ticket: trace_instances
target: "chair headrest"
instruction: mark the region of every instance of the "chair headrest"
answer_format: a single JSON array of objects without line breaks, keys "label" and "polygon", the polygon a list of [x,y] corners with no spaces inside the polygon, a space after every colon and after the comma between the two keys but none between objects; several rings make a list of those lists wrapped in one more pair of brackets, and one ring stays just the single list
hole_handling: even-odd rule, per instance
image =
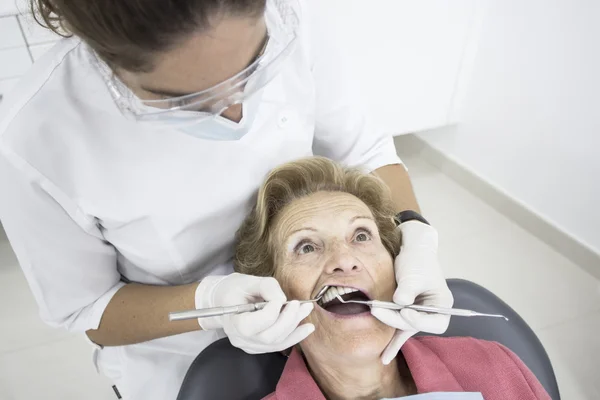
[{"label": "chair headrest", "polygon": [[213,399],[252,400],[261,399],[274,391],[285,365],[287,358],[283,354],[277,353],[250,355],[239,349],[232,346],[226,337],[210,345],[196,358],[190,367],[178,396],[176,400],[196,400]]}]

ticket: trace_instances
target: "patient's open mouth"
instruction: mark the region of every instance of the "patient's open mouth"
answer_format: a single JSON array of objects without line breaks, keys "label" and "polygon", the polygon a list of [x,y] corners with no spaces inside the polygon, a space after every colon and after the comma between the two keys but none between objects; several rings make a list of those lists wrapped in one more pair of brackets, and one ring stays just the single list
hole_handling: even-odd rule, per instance
[{"label": "patient's open mouth", "polygon": [[324,309],[332,313],[342,315],[353,315],[370,312],[369,307],[365,305],[352,303],[348,304],[342,304],[337,298],[338,294],[345,300],[370,300],[364,293],[357,289],[348,287],[331,286],[325,293],[318,303]]}]

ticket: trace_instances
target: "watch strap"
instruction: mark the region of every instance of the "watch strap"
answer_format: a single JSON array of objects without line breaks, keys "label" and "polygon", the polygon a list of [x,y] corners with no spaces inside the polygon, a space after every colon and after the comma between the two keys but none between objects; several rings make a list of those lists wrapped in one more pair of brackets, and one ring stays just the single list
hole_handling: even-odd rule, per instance
[{"label": "watch strap", "polygon": [[405,222],[416,220],[425,224],[430,225],[429,223],[422,215],[415,211],[411,210],[406,210],[396,214],[395,218],[394,218],[397,226]]}]

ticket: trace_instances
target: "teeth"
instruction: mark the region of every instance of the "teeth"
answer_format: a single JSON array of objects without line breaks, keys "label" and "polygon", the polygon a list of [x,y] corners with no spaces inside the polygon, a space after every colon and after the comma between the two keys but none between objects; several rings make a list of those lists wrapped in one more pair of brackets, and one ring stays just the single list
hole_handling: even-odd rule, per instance
[{"label": "teeth", "polygon": [[321,299],[321,303],[324,304],[329,302],[336,298],[339,295],[343,295],[349,293],[356,292],[359,290],[353,288],[345,287],[331,286],[325,293]]},{"label": "teeth", "polygon": [[[344,292],[343,294],[349,294],[347,293],[357,292],[358,290],[353,288],[345,287],[346,288],[343,288]],[[339,293],[341,294],[343,293]]]}]

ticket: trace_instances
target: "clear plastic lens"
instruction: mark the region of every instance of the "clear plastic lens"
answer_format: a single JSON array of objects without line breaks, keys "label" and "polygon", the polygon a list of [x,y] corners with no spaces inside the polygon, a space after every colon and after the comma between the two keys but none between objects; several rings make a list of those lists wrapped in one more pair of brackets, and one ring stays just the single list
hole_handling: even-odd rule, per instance
[{"label": "clear plastic lens", "polygon": [[218,115],[230,106],[241,103],[269,83],[279,72],[282,64],[294,50],[299,26],[298,16],[290,0],[269,2],[265,15],[268,33],[268,38],[264,52],[248,67],[229,79],[203,91],[175,98],[155,100],[142,100],[138,98],[113,74],[105,70],[105,79],[114,100],[124,115],[139,121],[147,121],[158,122],[167,117],[172,122],[178,120],[183,123],[195,122]]}]

